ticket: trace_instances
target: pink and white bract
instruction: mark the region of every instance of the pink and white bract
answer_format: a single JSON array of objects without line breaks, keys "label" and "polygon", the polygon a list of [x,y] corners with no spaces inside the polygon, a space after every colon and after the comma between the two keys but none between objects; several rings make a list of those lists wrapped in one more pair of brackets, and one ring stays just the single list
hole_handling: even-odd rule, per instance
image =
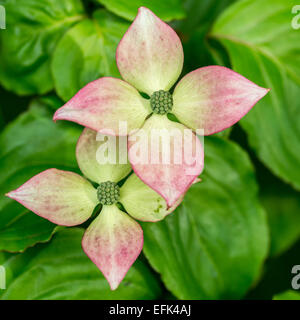
[{"label": "pink and white bract", "polygon": [[[168,119],[167,114],[151,116],[152,111],[149,99],[143,98],[139,92],[147,93],[150,97],[155,93],[161,90],[168,92],[176,82],[182,70],[183,62],[183,49],[179,38],[173,29],[161,20],[147,8],[141,7],[136,18],[119,43],[116,54],[116,60],[120,73],[125,81],[107,77],[91,82],[82,89],[68,102],[55,113],[54,120],[69,120],[103,133],[122,135],[118,130],[119,121],[126,121],[129,131],[140,128],[148,130],[158,127],[164,127],[169,130],[175,127],[184,130],[185,126],[194,130],[202,129],[205,135],[210,135],[228,128],[238,121],[267,93],[268,89],[260,87],[230,69],[219,66],[211,66],[200,68],[188,74],[181,79],[174,89],[172,112],[182,124],[176,123]],[[180,165],[169,164],[152,165],[154,164],[140,165],[132,164],[134,172],[148,185],[164,197],[169,206],[173,205],[189,187],[203,169],[203,160],[194,166],[193,175],[184,175],[189,166],[184,162]],[[129,161],[131,158],[131,149],[129,143]],[[199,143],[195,134],[194,143]]]},{"label": "pink and white bract", "polygon": [[[134,219],[154,222],[160,220],[173,211],[180,201],[170,208],[162,197],[142,182],[135,174],[131,174],[121,187],[118,202],[122,204],[128,214],[118,208],[117,203],[109,205],[103,205],[100,213],[85,232],[82,242],[83,249],[87,255],[97,266],[102,272],[108,281],[112,290],[116,289],[126,274],[132,264],[138,258],[143,246],[143,232],[140,226]],[[56,224],[64,226],[73,226],[81,224],[90,218],[99,201],[96,188],[86,179],[76,173],[54,169],[48,169],[35,176],[17,189],[8,193],[7,195],[38,215]],[[127,176],[131,171],[130,164],[107,164],[99,165],[96,158],[96,152],[104,141],[96,141],[96,131],[85,128],[77,143],[76,153],[78,165],[86,178],[100,185],[108,181],[116,183]]]}]

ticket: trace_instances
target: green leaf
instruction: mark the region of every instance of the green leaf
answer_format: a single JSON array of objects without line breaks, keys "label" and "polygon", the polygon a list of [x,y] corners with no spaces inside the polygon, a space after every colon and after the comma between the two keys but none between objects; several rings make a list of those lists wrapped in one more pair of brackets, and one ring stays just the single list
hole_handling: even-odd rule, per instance
[{"label": "green leaf", "polygon": [[273,300],[300,300],[300,293],[292,290],[289,290],[282,293],[278,294],[273,297]]},{"label": "green leaf", "polygon": [[2,112],[3,116],[4,123],[3,127],[0,127],[1,132],[3,128],[4,130],[4,125],[7,124],[13,120],[21,113],[28,109],[28,105],[30,101],[30,97],[27,96],[25,97],[18,96],[11,92],[6,90],[2,87],[0,85],[0,98],[1,96],[0,104],[0,108]]},{"label": "green leaf", "polygon": [[51,67],[54,79],[56,91],[61,98],[66,101],[76,94],[78,90],[88,83],[103,76],[121,77],[117,68],[115,56],[117,46],[123,35],[129,27],[129,23],[111,14],[105,10],[97,10],[94,14],[92,19],[87,19],[76,25],[68,31],[60,41],[54,53],[53,59]]},{"label": "green leaf", "polygon": [[31,212],[15,201],[3,196],[8,192],[17,188],[34,175],[49,168],[54,167],[62,169],[73,170],[77,169],[75,154],[75,145],[80,133],[80,128],[71,124],[55,123],[52,120],[53,111],[50,109],[58,107],[61,103],[55,98],[48,97],[39,99],[34,102],[29,110],[21,115],[4,130],[0,136],[0,250],[14,251],[12,252],[22,251],[38,242],[48,241],[55,229],[55,225]]},{"label": "green leaf", "polygon": [[270,255],[273,256],[281,254],[292,246],[300,237],[300,217],[299,213],[300,203],[300,193],[294,190],[289,186],[272,176],[272,179],[268,179],[268,176],[259,177],[261,181],[260,186],[261,202],[267,212],[270,229],[271,238]]},{"label": "green leaf", "polygon": [[[217,16],[228,6],[236,0],[222,0],[224,1],[212,0],[201,1],[195,0],[184,0],[184,6],[187,13],[185,19],[176,21],[172,24],[181,37],[184,50],[185,62],[183,72],[184,74],[192,71],[200,67],[209,65],[220,64],[220,44],[217,50],[208,47],[213,45],[207,41],[207,34]],[[223,61],[222,64],[226,65]]]},{"label": "green leaf", "polygon": [[6,21],[7,29],[1,30],[0,37],[1,46],[0,57],[0,80],[3,86],[7,89],[22,95],[29,94],[41,94],[50,91],[53,87],[53,82],[50,70],[50,59],[57,42],[67,29],[75,23],[83,19],[84,12],[80,1],[76,0],[7,0],[5,5],[6,11]]},{"label": "green leaf", "polygon": [[162,279],[167,288],[176,296],[181,299],[234,299],[241,298],[257,278],[261,267],[267,253],[268,243],[268,231],[264,212],[258,201],[257,194],[257,187],[252,166],[246,153],[236,144],[218,137],[210,137],[205,139],[205,170],[200,183],[193,185],[187,193],[181,206],[163,221],[155,223],[143,223],[145,239],[144,252],[154,269],[162,275]]},{"label": "green leaf", "polygon": [[212,31],[212,35],[222,39],[226,38],[234,42],[243,43],[254,48],[254,49],[274,58],[276,57],[281,67],[287,70],[287,71],[300,85],[300,51],[299,30],[294,29],[291,24],[292,20],[294,16],[291,11],[295,4],[295,0],[273,0],[271,6],[269,0],[243,0],[236,3],[229,8],[219,17]]},{"label": "green leaf", "polygon": [[185,16],[185,12],[183,8],[182,1],[180,0],[129,0],[96,0],[102,4],[110,11],[124,18],[129,20],[133,20],[137,14],[138,8],[142,6],[146,7],[153,11],[157,16],[166,21],[169,21],[175,19],[180,19]]},{"label": "green leaf", "polygon": [[194,0],[185,0],[183,3],[186,13],[186,18],[180,21],[176,22],[176,26],[180,29],[181,32],[185,33],[189,33],[194,32],[195,28],[207,26],[211,24],[215,19],[225,8],[237,0],[221,0],[223,1],[215,0],[208,0],[204,1]]},{"label": "green leaf", "polygon": [[56,233],[51,242],[28,249],[25,253],[15,255],[8,258],[3,265],[6,269],[7,277],[7,289],[2,293],[1,300],[66,300],[89,299],[93,300],[122,299],[157,299],[161,294],[159,283],[149,268],[139,260],[133,265],[125,278],[117,290],[111,291],[107,282],[99,270],[88,258],[84,253],[81,247],[81,240],[84,230],[77,228],[65,230]]},{"label": "green leaf", "polygon": [[262,99],[240,122],[243,128],[247,131],[250,144],[262,162],[274,173],[285,181],[292,184],[295,188],[300,189],[300,173],[299,169],[300,155],[298,151],[300,131],[300,121],[299,114],[300,102],[299,98],[300,92],[299,62],[300,50],[299,32],[291,27],[291,10],[293,1],[287,0],[279,0],[273,1],[271,6],[268,0],[251,1],[247,0],[238,2],[227,10],[218,20],[212,31],[212,36],[217,38],[228,50],[233,68],[237,71],[257,84],[271,89],[267,96]]}]

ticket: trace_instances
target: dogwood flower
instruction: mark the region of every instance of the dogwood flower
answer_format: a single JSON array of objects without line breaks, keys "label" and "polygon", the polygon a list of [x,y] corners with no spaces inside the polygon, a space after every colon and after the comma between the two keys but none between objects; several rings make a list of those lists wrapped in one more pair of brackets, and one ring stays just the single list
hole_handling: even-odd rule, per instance
[{"label": "dogwood flower", "polygon": [[[191,164],[184,161],[178,164],[174,162],[154,164],[150,162],[144,163],[133,163],[133,142],[137,140],[139,133],[134,130],[140,128],[147,132],[156,129],[179,130],[183,132],[187,127],[193,130],[203,129],[205,135],[210,135],[221,131],[231,126],[242,118],[269,90],[258,86],[241,75],[227,68],[219,66],[211,66],[200,68],[185,75],[176,86],[172,94],[170,90],[178,79],[182,71],[184,55],[180,40],[175,31],[147,8],[141,7],[136,18],[119,43],[116,53],[116,62],[121,75],[125,81],[108,77],[101,78],[88,84],[82,89],[69,101],[55,113],[54,120],[67,120],[76,122],[84,126],[103,133],[122,135],[119,129],[119,121],[126,121],[129,132],[134,132],[129,137],[128,149],[129,159],[136,174],[139,178],[162,196],[167,202],[170,207],[182,196],[203,169],[203,151],[198,152],[199,161]],[[194,150],[201,149],[199,139],[193,134]],[[168,113],[173,113],[181,123],[169,120]],[[158,144],[150,144],[149,138],[149,150],[158,149]],[[180,144],[175,138],[171,142],[172,146]],[[140,93],[147,94],[151,99],[144,98]],[[160,153],[164,152],[159,148]]]},{"label": "dogwood flower", "polygon": [[[133,172],[120,188],[117,183],[128,175],[131,171],[130,164],[112,164],[108,163],[100,165],[96,158],[97,150],[107,142],[96,140],[96,132],[85,127],[77,143],[76,154],[78,165],[85,177],[75,173],[52,168],[42,172],[33,177],[17,189],[8,193],[7,195],[38,215],[56,224],[64,226],[73,226],[81,224],[91,217],[96,206],[102,203],[102,209],[100,213],[90,225],[86,231],[82,240],[83,250],[102,272],[109,283],[112,290],[116,289],[133,263],[139,255],[143,246],[143,232],[140,226],[134,219],[154,222],[160,220],[173,211],[180,201],[169,209],[164,199],[140,180]],[[128,214],[119,208],[118,203],[122,204]],[[97,189],[86,178],[97,184]]]}]

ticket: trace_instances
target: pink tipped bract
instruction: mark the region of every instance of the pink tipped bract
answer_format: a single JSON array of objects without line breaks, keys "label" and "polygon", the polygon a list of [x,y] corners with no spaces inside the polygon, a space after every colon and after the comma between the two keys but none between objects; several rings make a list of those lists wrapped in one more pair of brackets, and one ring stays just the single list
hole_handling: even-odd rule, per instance
[{"label": "pink tipped bract", "polygon": [[122,120],[127,123],[127,130],[130,131],[141,126],[149,113],[148,104],[147,100],[142,98],[138,91],[129,84],[122,80],[109,77],[103,77],[88,84],[83,88],[69,101],[54,114],[53,120],[69,120],[80,124],[93,130],[98,131],[104,134],[115,135],[119,135],[119,124]]},{"label": "pink tipped bract", "polygon": [[30,179],[17,189],[8,193],[7,196],[17,201],[30,210],[42,217],[56,224],[67,226],[74,226],[82,223],[90,217],[97,202],[96,191],[90,183],[79,175],[75,173],[56,169],[48,169]]},{"label": "pink tipped bract", "polygon": [[181,122],[194,129],[204,129],[204,135],[210,135],[222,131],[239,121],[260,99],[266,95],[269,90],[258,86],[239,74],[225,67],[219,66],[207,66],[191,72],[181,79],[174,91],[173,97],[174,101],[173,112]]},{"label": "pink tipped bract", "polygon": [[[204,160],[204,154],[202,145],[196,135],[180,123],[171,121],[165,116],[155,115],[148,119],[142,129],[135,134],[129,137],[128,145],[129,149],[129,159],[135,173],[144,183],[148,185],[165,199],[169,207],[172,207],[176,202],[187,190],[203,170]],[[142,131],[146,134],[147,152],[142,150],[137,142],[141,138],[140,134]]]},{"label": "pink tipped bract", "polygon": [[116,54],[116,59],[118,67],[123,79],[135,87],[140,91],[151,95],[154,91],[163,90],[169,90],[177,80],[182,70],[183,64],[183,51],[181,42],[175,31],[167,24],[160,19],[151,11],[148,8],[142,7],[138,9],[138,14],[133,22],[119,43]]},{"label": "pink tipped bract", "polygon": [[87,255],[97,266],[101,271],[109,283],[112,290],[116,289],[126,274],[129,269],[141,252],[143,245],[143,231],[138,223],[123,212],[118,209],[114,204],[113,206],[104,206],[102,212],[92,223],[85,233],[82,242],[83,249]]}]

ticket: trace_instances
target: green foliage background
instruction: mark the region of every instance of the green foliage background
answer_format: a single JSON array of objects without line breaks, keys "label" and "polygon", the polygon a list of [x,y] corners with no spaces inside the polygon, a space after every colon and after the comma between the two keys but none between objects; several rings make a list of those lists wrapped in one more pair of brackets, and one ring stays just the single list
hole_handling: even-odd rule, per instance
[{"label": "green foliage background", "polygon": [[[6,11],[6,29],[0,31],[0,265],[5,266],[7,273],[7,290],[0,290],[0,299],[299,299],[299,293],[291,290],[292,266],[300,263],[300,168],[300,30],[292,29],[291,22],[294,16],[291,11],[296,2],[291,0],[108,0],[0,0]],[[183,43],[185,56],[184,74],[199,67],[214,64],[230,67],[261,86],[271,88],[271,92],[261,101],[232,129],[205,139],[205,169],[200,183],[193,186],[177,210],[163,221],[156,223],[143,223],[145,242],[143,252],[117,290],[112,292],[103,276],[81,250],[80,240],[86,224],[75,228],[58,227],[34,214],[3,195],[39,172],[52,167],[78,172],[75,156],[75,144],[83,128],[68,122],[52,123],[53,112],[87,83],[103,76],[120,76],[115,61],[116,46],[134,18],[140,5],[148,7],[177,31]]]}]

